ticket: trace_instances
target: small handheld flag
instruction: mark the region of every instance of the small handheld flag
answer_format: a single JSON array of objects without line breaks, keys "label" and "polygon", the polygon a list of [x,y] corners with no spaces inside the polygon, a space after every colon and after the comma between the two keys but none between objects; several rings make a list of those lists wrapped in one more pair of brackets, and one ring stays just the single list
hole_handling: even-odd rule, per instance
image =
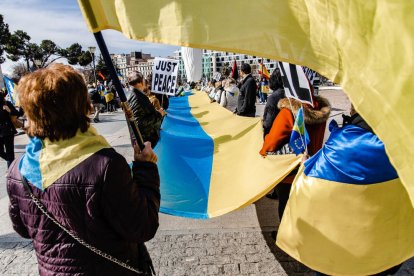
[{"label": "small handheld flag", "polygon": [[106,80],[105,76],[99,71],[98,72],[98,76],[99,76],[103,79],[101,80]]},{"label": "small handheld flag", "polygon": [[4,80],[8,94],[13,105],[15,105],[17,104],[16,101],[17,100],[16,97],[14,89],[15,89],[15,83],[9,78],[5,76],[4,75]]},{"label": "small handheld flag", "polygon": [[306,130],[304,122],[303,107],[301,107],[298,111],[293,128],[291,135],[289,144],[297,156],[298,155],[306,150],[306,146],[309,144],[310,140],[309,136]]},{"label": "small handheld flag", "polygon": [[234,80],[237,80],[239,77],[237,63],[235,59],[233,65],[232,69],[231,76]]},{"label": "small handheld flag", "polygon": [[259,74],[263,77],[268,80],[270,79],[270,74],[265,66],[261,61],[259,64]]}]

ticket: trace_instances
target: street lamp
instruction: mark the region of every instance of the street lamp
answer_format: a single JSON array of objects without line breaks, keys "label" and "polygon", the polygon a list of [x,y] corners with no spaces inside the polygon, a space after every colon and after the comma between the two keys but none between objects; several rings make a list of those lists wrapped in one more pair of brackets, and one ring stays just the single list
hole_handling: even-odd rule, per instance
[{"label": "street lamp", "polygon": [[42,64],[42,60],[40,59],[34,59],[34,64],[35,64],[37,69],[40,69]]},{"label": "street lamp", "polygon": [[93,67],[93,71],[94,81],[95,87],[97,84],[96,74],[95,63],[95,55],[96,47],[92,46],[88,47],[88,49],[92,56]]}]

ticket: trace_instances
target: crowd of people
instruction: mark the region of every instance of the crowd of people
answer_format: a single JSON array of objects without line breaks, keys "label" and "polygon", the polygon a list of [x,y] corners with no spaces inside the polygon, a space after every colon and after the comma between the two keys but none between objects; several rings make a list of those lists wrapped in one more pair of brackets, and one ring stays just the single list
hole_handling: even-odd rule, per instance
[{"label": "crowd of people", "polygon": [[[0,156],[5,159],[10,167],[7,179],[7,188],[10,199],[10,216],[15,230],[23,237],[32,239],[37,256],[40,275],[66,274],[71,275],[132,275],[134,269],[144,275],[150,275],[155,271],[144,243],[154,236],[158,227],[158,214],[160,206],[160,182],[157,165],[157,157],[152,149],[159,142],[162,120],[167,115],[169,100],[165,95],[151,93],[150,82],[139,71],[128,74],[128,84],[133,88],[128,101],[131,115],[136,119],[145,145],[142,150],[135,144],[132,168],[128,165],[124,157],[117,153],[92,126],[90,117],[93,106],[93,121],[98,122],[103,97],[99,88],[86,85],[81,75],[70,66],[55,64],[24,76],[19,82],[18,91],[21,105],[28,119],[26,130],[31,139],[25,153],[14,161],[13,140],[15,129],[10,116],[21,116],[19,112],[2,97],[3,108],[0,112]],[[277,69],[273,71],[268,82],[262,78],[259,85],[253,77],[250,64],[242,64],[240,72],[240,79],[236,80],[226,75],[220,81],[212,80],[204,87],[198,87],[208,94],[212,103],[216,102],[239,116],[256,117],[256,104],[266,103],[263,116],[263,143],[258,153],[264,158],[269,155],[293,154],[289,141],[294,125],[295,117],[301,107],[304,111],[305,124],[310,140],[304,159],[317,153],[323,146],[326,125],[331,109],[329,101],[323,97],[312,95],[314,105],[304,104],[297,100],[286,98],[281,75]],[[279,199],[278,215],[281,220],[288,200],[293,180],[297,172],[297,167],[278,184],[268,198]],[[354,124],[372,132],[366,123],[353,111],[353,120],[347,120],[346,124]],[[102,89],[114,94],[107,102],[114,100],[116,93],[109,86]],[[47,155],[64,156],[64,167],[57,159]],[[41,164],[45,159],[49,162],[46,169]],[[46,184],[45,177],[47,173],[51,175]],[[185,89],[181,87],[177,95],[181,94]],[[56,104],[56,99],[65,105]],[[109,260],[101,257],[110,255]]]},{"label": "crowd of people", "polygon": [[88,87],[88,94],[90,98],[91,102],[93,106],[93,113],[94,111],[93,122],[96,123],[100,123],[99,114],[106,112],[112,113],[110,112],[116,112],[119,107],[119,98],[115,95],[117,95],[115,88],[111,82],[107,84],[103,84],[99,81],[96,83],[88,84],[87,89]]}]

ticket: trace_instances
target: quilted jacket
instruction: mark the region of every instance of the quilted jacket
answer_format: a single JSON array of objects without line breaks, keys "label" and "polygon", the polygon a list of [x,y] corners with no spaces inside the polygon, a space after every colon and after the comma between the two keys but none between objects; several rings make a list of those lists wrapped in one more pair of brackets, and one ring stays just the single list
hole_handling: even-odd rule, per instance
[{"label": "quilted jacket", "polygon": [[[134,162],[131,175],[131,170],[124,158],[112,149],[106,148],[97,152],[59,178],[54,184],[43,191],[29,184],[34,195],[40,199],[50,213],[66,228],[99,249],[136,267],[147,253],[144,243],[154,237],[158,227],[158,214],[160,202],[159,181],[158,169],[155,164],[147,162]],[[32,239],[38,262],[38,266],[40,275],[136,275],[88,250],[59,228],[44,215],[40,211],[26,194],[21,181],[21,177],[18,167],[20,158],[12,163],[7,179],[7,188],[10,200],[9,212],[15,231],[25,238]]]}]

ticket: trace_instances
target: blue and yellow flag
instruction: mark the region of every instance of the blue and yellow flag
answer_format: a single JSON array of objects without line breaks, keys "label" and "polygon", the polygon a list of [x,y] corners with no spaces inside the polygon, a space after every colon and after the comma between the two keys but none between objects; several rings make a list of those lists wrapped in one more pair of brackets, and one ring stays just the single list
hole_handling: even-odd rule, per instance
[{"label": "blue and yellow flag", "polygon": [[291,135],[289,144],[291,148],[292,148],[296,155],[298,155],[302,153],[306,150],[306,146],[310,143],[310,139],[307,131],[305,126],[304,119],[303,107],[301,107],[298,111],[296,115],[295,121]]},{"label": "blue and yellow flag", "polygon": [[108,103],[114,99],[114,93],[110,91],[105,91],[104,94],[105,99],[106,103]]},{"label": "blue and yellow flag", "polygon": [[408,195],[387,156],[382,142],[373,133],[354,125],[348,125],[342,128],[333,126],[330,138],[319,152],[305,162],[294,181],[288,202],[278,232],[277,245],[295,259],[315,270],[330,275],[371,275],[381,272],[399,264],[414,256],[414,211]]},{"label": "blue and yellow flag", "polygon": [[401,0],[339,1],[335,0],[313,1],[284,0],[280,1],[258,0],[254,1],[222,0],[197,1],[181,0],[108,0],[104,1],[92,0],[78,0],[81,9],[90,32],[96,32],[106,29],[118,30],[130,38],[136,40],[247,54],[296,64],[308,67],[342,86],[357,110],[385,144],[387,152],[414,204],[414,201],[414,86],[414,63],[412,58],[414,54],[414,1]]},{"label": "blue and yellow flag", "polygon": [[204,219],[221,215],[245,206],[261,198],[267,193],[299,164],[300,158],[293,154],[287,155],[275,155],[263,158],[257,153],[263,143],[262,128],[259,117],[255,118],[237,116],[228,110],[214,103],[210,103],[208,96],[202,91],[194,94],[170,99],[168,114],[163,121],[160,140],[155,148],[158,158],[158,164],[161,182],[161,212],[186,217]]},{"label": "blue and yellow flag", "polygon": [[19,169],[22,175],[31,183],[38,188],[42,190],[46,189],[62,176],[86,159],[103,148],[111,148],[103,136],[99,135],[93,127],[89,127],[88,131],[83,133],[78,131],[75,137],[69,139],[56,141],[52,142],[47,138],[43,140],[36,137],[31,138],[29,143],[26,147],[26,151],[19,163]]},{"label": "blue and yellow flag", "polygon": [[10,101],[14,106],[18,106],[18,98],[15,92],[15,83],[9,78],[5,76],[4,75],[4,80],[6,87],[10,100]]}]

